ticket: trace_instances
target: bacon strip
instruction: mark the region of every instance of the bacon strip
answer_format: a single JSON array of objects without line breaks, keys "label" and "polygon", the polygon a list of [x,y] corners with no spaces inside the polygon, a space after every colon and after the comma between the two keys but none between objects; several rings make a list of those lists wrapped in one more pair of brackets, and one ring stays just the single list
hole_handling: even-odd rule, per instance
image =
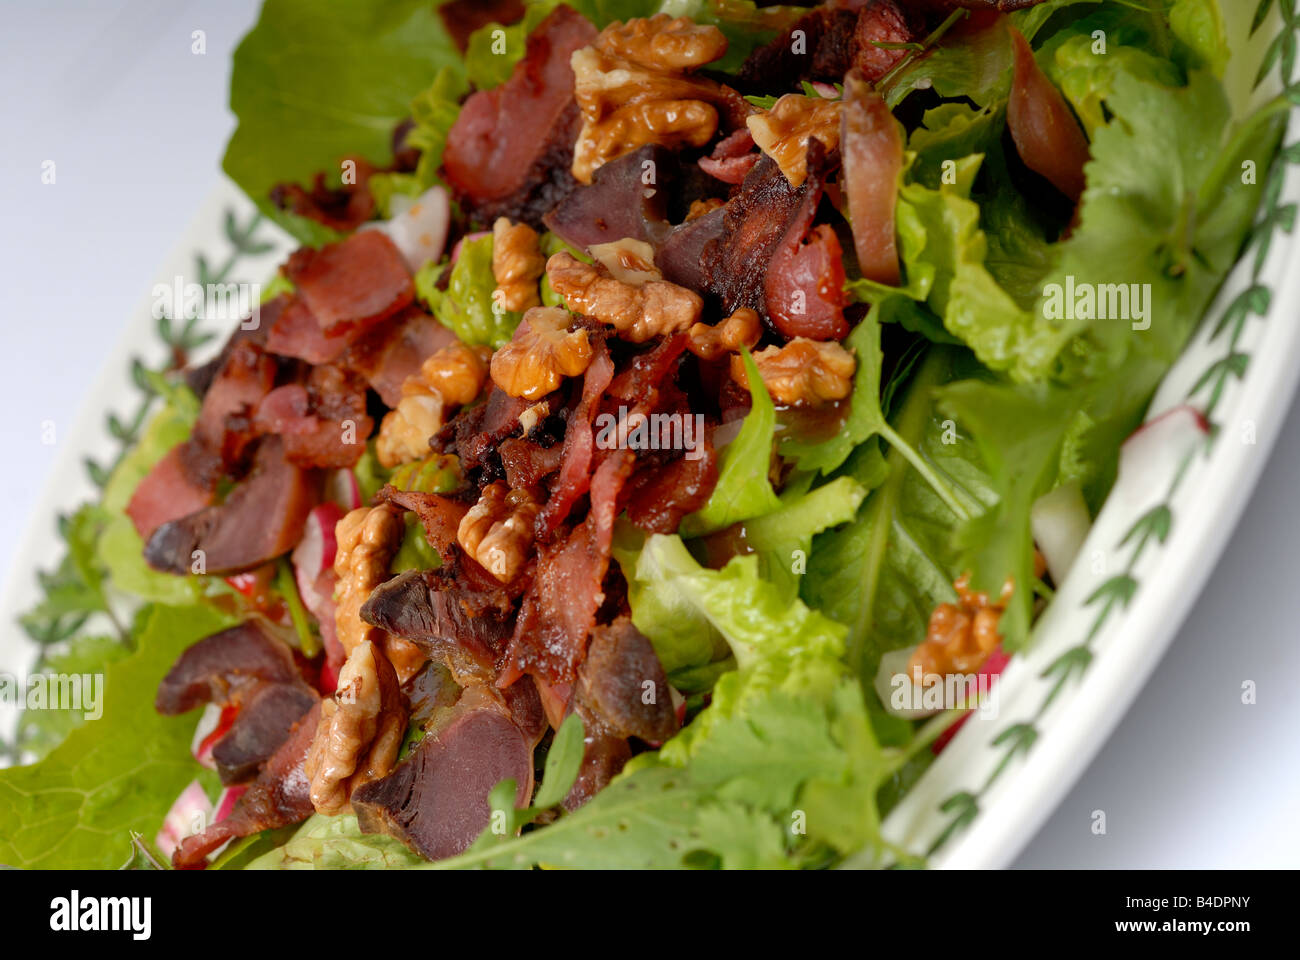
[{"label": "bacon strip", "polygon": [[445,177],[472,221],[482,226],[489,225],[502,214],[540,228],[542,217],[577,184],[571,174],[572,148],[582,121],[573,97],[574,78],[570,63],[571,54],[595,41],[597,30],[572,8],[560,5],[529,35],[523,59],[516,65],[510,78],[497,88],[475,92],[465,102],[449,136],[443,158]]},{"label": "bacon strip", "polygon": [[582,396],[567,425],[559,475],[550,492],[550,496],[535,519],[535,531],[539,539],[547,540],[566,518],[577,499],[588,490],[590,482],[590,468],[595,447],[592,425],[600,399],[613,380],[614,366],[605,343],[601,341],[596,346],[592,361],[584,376]]}]

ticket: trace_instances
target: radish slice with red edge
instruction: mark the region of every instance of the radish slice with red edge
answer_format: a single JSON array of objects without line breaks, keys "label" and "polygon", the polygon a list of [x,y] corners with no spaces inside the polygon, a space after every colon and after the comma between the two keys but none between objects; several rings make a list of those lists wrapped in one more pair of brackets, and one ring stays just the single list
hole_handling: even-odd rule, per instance
[{"label": "radish slice with red edge", "polygon": [[359,483],[353,470],[345,468],[334,471],[327,477],[325,491],[327,501],[338,505],[346,512],[363,506]]},{"label": "radish slice with red edge", "polygon": [[[987,659],[977,672],[976,676],[988,677],[990,688],[1012,658],[999,646],[992,651]],[[937,755],[948,744],[970,717],[972,711],[968,711],[941,734],[935,740],[931,745],[932,752]]]},{"label": "radish slice with red edge", "polygon": [[174,802],[165,817],[162,828],[155,838],[155,845],[169,859],[181,841],[187,837],[202,831],[212,822],[213,806],[197,779],[188,784]]}]

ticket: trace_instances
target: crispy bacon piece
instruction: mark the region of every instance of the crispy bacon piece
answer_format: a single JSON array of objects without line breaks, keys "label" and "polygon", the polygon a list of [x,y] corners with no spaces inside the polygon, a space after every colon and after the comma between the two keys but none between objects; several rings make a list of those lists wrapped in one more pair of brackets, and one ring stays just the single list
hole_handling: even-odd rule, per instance
[{"label": "crispy bacon piece", "polygon": [[360,458],[375,424],[366,412],[365,384],[355,375],[335,365],[319,365],[312,368],[304,383],[289,384],[272,390],[259,404],[254,420],[255,427],[262,433],[281,435],[288,461],[305,468],[351,468]]},{"label": "crispy bacon piece", "polygon": [[252,411],[273,387],[278,368],[275,358],[269,355],[252,339],[245,339],[231,344],[225,361],[207,389],[187,450],[180,455],[191,478],[213,488],[221,476],[240,472],[249,446],[256,436],[251,425]]},{"label": "crispy bacon piece", "polygon": [[554,443],[546,448],[528,438],[509,438],[501,443],[499,450],[508,486],[512,489],[537,486],[545,478],[559,469],[563,461],[564,448],[562,443]]},{"label": "crispy bacon piece", "polygon": [[200,559],[207,574],[226,575],[254,568],[288,551],[300,540],[308,512],[319,502],[322,483],[320,472],[300,469],[286,459],[284,442],[274,435],[259,442],[252,472],[224,502],[159,526],[145,545],[145,562],[158,571],[186,575]]},{"label": "crispy bacon piece", "polygon": [[212,490],[192,480],[184,467],[182,445],[174,448],[158,462],[139,484],[126,508],[126,512],[143,541],[147,541],[156,529],[163,524],[195,512],[211,504],[214,497]]},{"label": "crispy bacon piece", "polygon": [[699,457],[691,460],[683,456],[662,464],[654,464],[639,470],[629,482],[629,495],[626,507],[629,521],[647,532],[669,534],[674,533],[685,516],[702,508],[709,499],[717,482],[718,474],[717,452],[705,436],[700,438]]},{"label": "crispy bacon piece", "polygon": [[182,841],[173,855],[173,865],[178,868],[192,868],[202,866],[207,855],[229,840],[284,826],[305,820],[315,812],[310,797],[310,784],[304,770],[304,764],[319,722],[320,707],[318,703],[294,725],[288,737],[265,764],[254,782],[237,801],[229,817]]},{"label": "crispy bacon piece", "polygon": [[1043,176],[1077,205],[1086,187],[1085,166],[1091,156],[1087,138],[1061,94],[1038,66],[1032,50],[1022,34],[1008,25],[1014,52],[1014,75],[1011,95],[1007,109],[1008,126],[1020,157],[1028,167]]},{"label": "crispy bacon piece", "polygon": [[434,451],[459,455],[462,468],[468,473],[499,464],[498,447],[503,440],[523,430],[518,418],[533,402],[526,399],[511,397],[493,384],[484,403],[464,409],[430,441]]},{"label": "crispy bacon piece", "polygon": [[570,171],[573,148],[582,121],[573,97],[574,79],[570,63],[571,54],[595,41],[597,30],[570,7],[560,5],[529,35],[523,59],[516,65],[510,78],[497,88],[475,92],[465,102],[449,135],[443,161],[446,178],[473,223],[486,227],[502,214],[540,229],[541,218],[576,185]]},{"label": "crispy bacon piece", "polygon": [[281,183],[272,188],[269,199],[280,209],[310,219],[338,231],[351,233],[374,216],[376,205],[367,183],[376,169],[361,156],[351,156],[345,159],[355,164],[355,179],[353,183],[345,183],[336,188],[328,187],[324,173],[316,173],[310,191],[295,183]]},{"label": "crispy bacon piece", "polygon": [[810,192],[805,196],[803,213],[788,229],[785,237],[769,265],[765,281],[767,313],[776,329],[787,338],[804,337],[817,340],[840,340],[849,333],[849,327],[842,310],[849,302],[844,290],[845,278],[842,247],[831,226],[822,225],[809,229],[816,207],[819,192]]},{"label": "crispy bacon piece", "polygon": [[698,291],[708,291],[709,278],[706,273],[705,250],[724,237],[726,210],[724,206],[674,228],[657,250],[655,261],[667,281]]},{"label": "crispy bacon piece", "polygon": [[567,517],[575,501],[586,492],[590,483],[590,469],[595,448],[592,422],[598,411],[600,400],[613,379],[614,367],[605,342],[597,341],[592,360],[584,375],[581,399],[568,421],[559,466],[559,475],[551,489],[549,497],[535,519],[536,535],[546,540]]},{"label": "crispy bacon piece", "polygon": [[[801,80],[839,83],[847,71],[855,66],[873,82],[881,78],[908,53],[905,49],[882,47],[876,44],[901,44],[918,40],[923,26],[918,18],[906,14],[903,0],[871,0],[844,8],[819,7],[800,18],[789,30],[753,52],[741,68],[738,81],[742,89],[767,91],[795,89]],[[794,42],[795,31],[803,31],[803,43],[799,45]]]},{"label": "crispy bacon piece", "polygon": [[[564,538],[539,547],[536,573],[521,606],[513,635],[503,661],[497,687],[505,688],[529,672],[551,687],[572,682],[585,655],[587,640],[604,599],[603,584],[608,570],[614,521],[617,515],[620,495],[635,463],[635,452],[623,448],[600,452],[590,479],[590,508],[585,519]],[[644,417],[657,408],[661,387],[685,350],[686,336],[677,335],[634,357],[628,367],[612,380],[605,393],[614,398],[636,402],[629,416],[640,413]]]},{"label": "crispy bacon piece", "polygon": [[406,510],[416,513],[424,528],[429,543],[441,554],[445,554],[456,541],[459,522],[469,510],[469,504],[442,495],[415,491],[401,491],[387,483],[377,494],[377,499],[390,502]]},{"label": "crispy bacon piece", "polygon": [[420,307],[413,305],[400,313],[374,326],[352,344],[340,363],[363,376],[388,407],[396,407],[401,399],[401,386],[408,377],[417,373],[423,361],[439,349],[452,343],[456,335]]},{"label": "crispy bacon piece", "polygon": [[403,256],[386,234],[376,230],[359,231],[341,242],[316,250],[305,246],[291,255],[284,269],[285,275],[298,288],[298,294],[315,317],[327,337],[338,337],[358,327],[365,328],[395,313],[411,303],[414,297],[414,286]]},{"label": "crispy bacon piece", "polygon": [[326,363],[335,361],[348,349],[351,338],[347,336],[327,337],[305,301],[295,296],[283,295],[276,300],[282,305],[276,311],[268,327],[266,349],[270,352],[280,356],[301,359],[310,363]]},{"label": "crispy bacon piece", "polygon": [[715,147],[710,157],[699,158],[698,164],[702,170],[717,179],[726,183],[736,185],[742,183],[761,155],[754,151],[755,143],[748,127],[742,127],[719,142]]},{"label": "crispy bacon piece", "polygon": [[438,7],[438,12],[448,32],[462,54],[467,50],[470,37],[477,29],[492,23],[511,25],[524,16],[525,8],[522,0],[452,0]]}]

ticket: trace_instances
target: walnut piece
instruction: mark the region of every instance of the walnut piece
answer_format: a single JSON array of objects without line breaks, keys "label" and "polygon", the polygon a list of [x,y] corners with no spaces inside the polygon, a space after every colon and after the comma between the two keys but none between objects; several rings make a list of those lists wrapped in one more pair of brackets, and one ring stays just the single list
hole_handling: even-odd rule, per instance
[{"label": "walnut piece", "polygon": [[310,797],[317,812],[331,816],[348,812],[351,792],[363,783],[385,776],[392,770],[405,734],[407,717],[396,673],[384,655],[374,643],[367,641],[355,647],[340,672],[335,697],[322,701],[319,725],[305,763],[305,772],[310,781]]},{"label": "walnut piece", "polygon": [[562,308],[538,307],[526,312],[510,341],[498,350],[491,358],[490,371],[493,382],[509,396],[537,400],[557,389],[565,377],[578,376],[585,372],[591,361],[592,351],[586,329],[569,330],[570,314]]},{"label": "walnut piece", "polygon": [[702,359],[710,361],[716,360],[729,353],[737,353],[742,346],[752,349],[758,342],[762,333],[760,320],[757,312],[749,308],[739,308],[729,317],[714,326],[696,322],[688,331],[688,349]]},{"label": "walnut piece", "polygon": [[725,205],[725,201],[716,197],[705,198],[693,200],[686,217],[686,223],[704,216],[713,211]]},{"label": "walnut piece", "polygon": [[[928,622],[926,640],[917,646],[908,662],[907,671],[919,683],[929,683],[950,674],[967,674],[977,671],[1002,640],[998,627],[1001,615],[1014,590],[1014,580],[1009,577],[1004,583],[998,599],[992,602],[987,594],[970,590],[970,576],[967,572],[954,583],[959,603],[942,603],[936,606]],[[1047,567],[1041,553],[1034,551],[1035,576],[1041,577]]]},{"label": "walnut piece", "polygon": [[575,76],[575,98],[585,121],[574,150],[573,174],[581,183],[590,183],[593,171],[609,161],[651,142],[671,148],[704,146],[716,133],[719,117],[715,104],[735,99],[734,92],[710,80],[684,73],[720,58],[726,52],[727,40],[717,27],[696,25],[688,19],[663,15],[611,24],[592,45],[575,52],[570,62]]},{"label": "walnut piece", "polygon": [[336,619],[337,636],[348,655],[361,644],[382,637],[384,632],[360,619],[360,610],[373,589],[389,577],[389,565],[400,546],[405,534],[405,523],[400,511],[386,503],[373,508],[358,508],[348,513],[336,524],[335,535],[337,546],[334,569],[338,577]]},{"label": "walnut piece", "polygon": [[703,300],[694,292],[664,280],[650,280],[636,287],[609,276],[596,266],[583,263],[563,251],[552,256],[547,265],[547,275],[552,288],[574,312],[612,325],[622,338],[639,343],[657,336],[685,331],[698,321],[703,309]]},{"label": "walnut piece", "polygon": [[545,258],[541,252],[537,233],[527,223],[512,224],[507,217],[499,217],[494,224],[493,235],[492,269],[497,285],[492,298],[506,311],[521,312],[541,304],[538,283],[545,267]]},{"label": "walnut piece", "polygon": [[588,249],[593,259],[602,265],[615,279],[632,286],[642,286],[649,281],[662,280],[662,274],[654,263],[654,249],[649,243],[629,238],[624,238],[613,242],[592,245]]},{"label": "walnut piece", "polygon": [[[753,358],[763,382],[774,401],[780,404],[794,406],[817,406],[847,397],[851,391],[856,364],[853,355],[836,342],[815,341],[802,337],[797,337],[781,347],[771,346],[755,353]],[[738,355],[731,358],[731,374],[735,381],[748,388],[748,381],[742,358]]]},{"label": "walnut piece", "polygon": [[443,426],[448,409],[471,402],[481,391],[487,376],[486,348],[472,348],[458,341],[438,350],[424,361],[419,372],[406,378],[401,389],[402,397],[396,408],[384,416],[376,442],[376,454],[382,465],[389,468],[426,457],[429,453],[428,439]]},{"label": "walnut piece", "polygon": [[534,520],[541,507],[529,491],[522,489],[510,490],[505,483],[498,481],[484,488],[478,501],[461,520],[457,534],[458,544],[503,584],[512,581],[526,561],[534,538]]},{"label": "walnut piece", "polygon": [[755,142],[764,153],[772,157],[793,186],[800,186],[807,177],[806,151],[809,140],[814,137],[820,141],[830,150],[839,146],[841,102],[795,94],[786,94],[777,101],[770,110],[752,115],[746,121]]}]

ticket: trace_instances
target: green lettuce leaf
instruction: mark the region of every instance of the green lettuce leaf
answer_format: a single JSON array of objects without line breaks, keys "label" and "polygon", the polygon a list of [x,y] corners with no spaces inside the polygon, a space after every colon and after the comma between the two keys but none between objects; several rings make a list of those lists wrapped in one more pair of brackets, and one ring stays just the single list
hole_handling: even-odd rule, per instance
[{"label": "green lettuce leaf", "polygon": [[418,197],[431,187],[441,182],[438,173],[449,133],[459,115],[461,97],[466,93],[466,83],[458,70],[445,66],[439,70],[434,82],[411,101],[410,111],[413,124],[406,134],[406,145],[421,151],[416,170],[411,173],[394,172],[374,174],[367,183],[382,217],[388,218],[399,212],[393,202],[395,196]]},{"label": "green lettuce leaf", "polygon": [[197,768],[188,750],[195,723],[194,716],[165,717],[154,711],[153,693],[180,653],[196,640],[229,626],[232,620],[211,608],[154,606],[149,614],[132,655],[108,664],[104,671],[103,716],[72,731],[64,742],[37,764],[0,770],[0,863],[23,868],[115,869],[125,859],[133,830],[151,838],[178,794],[194,778],[213,780],[211,775]]},{"label": "green lettuce leaf", "polygon": [[418,0],[364,0],[332,6],[326,16],[312,0],[266,0],[257,24],[234,51],[230,104],[239,124],[226,149],[222,167],[267,216],[273,217],[304,243],[319,244],[335,239],[335,232],[304,218],[284,214],[268,199],[271,188],[282,181],[307,182],[319,171],[332,172],[334,183],[340,181],[344,156],[360,154],[379,166],[391,161],[391,135],[396,124],[408,116],[412,98],[427,88],[444,66],[460,75],[463,63],[436,10],[437,4]]},{"label": "green lettuce leaf", "polygon": [[437,282],[446,268],[446,262],[439,264],[427,263],[417,274],[415,280],[417,296],[426,303],[439,321],[454,332],[462,342],[472,345],[485,345],[497,349],[509,341],[522,314],[501,309],[491,296],[497,284],[492,269],[493,237],[489,234],[462,242],[459,256],[451,271],[448,288],[444,291],[437,288]]},{"label": "green lettuce leaf", "polygon": [[742,357],[746,370],[752,405],[737,436],[723,449],[717,484],[703,508],[683,519],[680,529],[683,536],[694,537],[721,530],[735,523],[771,512],[781,505],[768,477],[773,449],[776,421],[775,408],[750,353],[743,349]]}]

